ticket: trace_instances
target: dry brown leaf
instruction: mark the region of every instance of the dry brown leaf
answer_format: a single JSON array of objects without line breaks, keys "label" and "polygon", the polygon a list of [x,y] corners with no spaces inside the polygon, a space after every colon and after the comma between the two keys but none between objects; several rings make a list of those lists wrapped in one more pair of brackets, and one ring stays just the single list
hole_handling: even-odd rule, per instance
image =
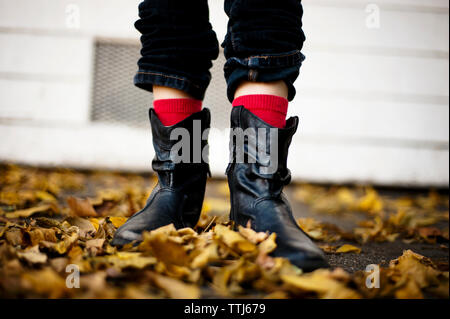
[{"label": "dry brown leaf", "polygon": [[100,262],[105,262],[114,266],[121,269],[124,268],[128,268],[143,269],[149,266],[157,264],[157,259],[153,257],[143,256],[142,253],[134,252],[118,252],[116,255],[103,257],[93,261]]},{"label": "dry brown leaf", "polygon": [[204,268],[208,263],[213,262],[220,260],[218,252],[218,247],[217,243],[212,243],[205,248],[201,250],[200,254],[199,254],[193,259],[191,264],[191,268]]},{"label": "dry brown leaf", "polygon": [[8,243],[9,243],[13,246],[15,246],[22,245],[24,241],[24,237],[23,232],[21,229],[15,227],[7,230],[4,234],[5,237]]},{"label": "dry brown leaf", "polygon": [[73,246],[69,251],[67,255],[70,259],[71,262],[75,262],[81,260],[83,256],[83,249],[79,246]]},{"label": "dry brown leaf", "polygon": [[75,217],[70,217],[66,218],[66,220],[70,225],[78,227],[79,229],[80,238],[88,239],[93,237],[95,234],[97,230],[92,223],[88,220],[80,217],[74,216]]},{"label": "dry brown leaf", "polygon": [[46,296],[50,298],[60,298],[66,296],[69,292],[65,280],[61,277],[55,271],[50,268],[44,268],[46,269],[35,271],[31,271],[23,274],[22,278],[23,284],[26,288],[31,290],[41,295]]},{"label": "dry brown leaf", "polygon": [[26,261],[31,264],[45,264],[47,261],[47,255],[39,251],[39,247],[37,245],[30,248],[28,248],[22,251],[17,253],[17,254],[19,258]]},{"label": "dry brown leaf", "polygon": [[282,275],[281,278],[286,284],[304,293],[315,293],[318,297],[326,299],[360,299],[361,295],[357,292],[348,288],[342,283],[334,279],[333,278],[329,270],[318,270],[312,273],[300,276]]},{"label": "dry brown leaf", "polygon": [[243,228],[245,227],[239,226],[239,232],[241,235],[252,243],[256,245],[262,242],[268,238],[268,233],[260,232],[258,233],[249,227]]},{"label": "dry brown leaf", "polygon": [[101,254],[103,251],[103,247],[105,240],[106,239],[93,239],[86,241],[86,249],[91,256],[95,256]]},{"label": "dry brown leaf", "polygon": [[69,259],[64,257],[60,257],[58,258],[54,258],[49,260],[49,262],[51,266],[56,272],[61,273],[65,272],[66,268],[69,263]]},{"label": "dry brown leaf", "polygon": [[38,245],[40,242],[44,241],[53,242],[57,242],[58,240],[56,236],[57,231],[54,229],[39,228],[35,228],[25,232],[25,235],[29,237],[28,238],[32,246]]},{"label": "dry brown leaf", "polygon": [[199,288],[195,285],[187,284],[181,281],[167,277],[159,275],[155,273],[148,273],[148,275],[152,280],[156,286],[164,290],[170,298],[175,299],[199,299],[201,294]]},{"label": "dry brown leaf", "polygon": [[69,204],[70,211],[73,216],[86,217],[95,217],[98,215],[97,214],[93,206],[89,200],[90,199],[82,199],[73,197],[69,197],[67,200],[68,206]]},{"label": "dry brown leaf", "polygon": [[422,227],[417,230],[417,231],[420,237],[427,241],[428,242],[435,243],[438,238],[444,238],[445,240],[445,235],[439,228],[435,227]]},{"label": "dry brown leaf", "polygon": [[256,250],[256,246],[252,243],[246,239],[240,234],[231,230],[227,227],[222,225],[216,225],[214,229],[216,236],[226,245],[230,248],[236,251],[243,253],[247,253],[252,252]]},{"label": "dry brown leaf", "polygon": [[422,289],[432,285],[439,285],[441,281],[439,278],[443,276],[442,273],[434,268],[434,264],[429,259],[425,257],[415,253],[410,250],[406,250],[402,256],[397,259],[390,262],[390,267],[393,271],[394,269],[393,278],[397,280],[397,281],[403,278],[408,277],[407,279],[413,279],[417,283],[418,287]]},{"label": "dry brown leaf", "polygon": [[408,280],[404,282],[404,283],[400,288],[395,291],[395,298],[400,299],[423,299],[424,297],[420,287],[418,285],[414,280]]},{"label": "dry brown leaf", "polygon": [[143,233],[143,241],[139,247],[141,251],[149,251],[157,258],[167,264],[171,264],[181,266],[187,266],[191,263],[185,246],[180,242],[181,238],[176,236],[171,236],[168,234],[177,234],[175,228],[173,226],[167,227],[167,226],[151,232]]},{"label": "dry brown leaf", "polygon": [[228,296],[231,295],[231,290],[229,286],[230,284],[230,280],[233,274],[243,265],[245,261],[243,259],[239,259],[224,267],[218,268],[213,277],[213,286],[217,292],[224,296]]},{"label": "dry brown leaf", "polygon": [[40,246],[43,247],[50,249],[62,255],[69,251],[70,248],[78,241],[79,235],[79,231],[78,227],[74,226],[72,226],[68,233],[63,235],[61,240],[60,241],[56,243],[44,241],[40,242]]},{"label": "dry brown leaf", "polygon": [[55,205],[51,204],[44,204],[46,205],[42,205],[26,209],[20,210],[15,211],[10,213],[6,213],[4,217],[12,219],[17,218],[24,218],[29,217],[35,214],[50,211],[55,212],[56,210]]}]

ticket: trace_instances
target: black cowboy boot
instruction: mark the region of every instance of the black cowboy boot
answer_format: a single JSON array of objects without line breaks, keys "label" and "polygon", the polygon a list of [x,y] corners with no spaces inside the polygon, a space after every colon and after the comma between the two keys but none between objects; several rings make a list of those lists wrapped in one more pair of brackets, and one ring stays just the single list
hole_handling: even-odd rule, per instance
[{"label": "black cowboy boot", "polygon": [[[122,226],[118,229],[111,245],[124,245],[135,241],[140,242],[142,231],[150,231],[173,223],[177,229],[187,227],[194,227],[199,219],[204,198],[206,182],[209,171],[208,158],[202,158],[202,151],[207,157],[207,136],[202,136],[206,129],[210,129],[210,111],[206,109],[189,117],[176,125],[168,127],[163,126],[153,109],[150,109],[150,116],[155,154],[152,167],[158,176],[158,183],[151,194],[145,207],[134,215]],[[171,140],[171,133],[173,136],[175,140]],[[184,144],[180,143],[183,138]]]},{"label": "black cowboy boot", "polygon": [[[288,119],[286,129],[278,129],[268,125],[243,107],[233,107],[231,118],[232,131],[230,144],[231,154],[231,162],[228,167],[227,172],[231,195],[231,209],[230,218],[238,225],[245,227],[250,224],[252,229],[258,232],[276,233],[277,249],[271,254],[275,257],[285,257],[305,272],[320,268],[328,267],[322,250],[316,246],[298,225],[293,216],[290,205],[282,192],[284,186],[288,185],[291,180],[291,175],[287,167],[288,148],[297,129],[299,121],[297,117]],[[252,129],[254,138],[250,138]],[[271,147],[275,147],[271,153]]]}]

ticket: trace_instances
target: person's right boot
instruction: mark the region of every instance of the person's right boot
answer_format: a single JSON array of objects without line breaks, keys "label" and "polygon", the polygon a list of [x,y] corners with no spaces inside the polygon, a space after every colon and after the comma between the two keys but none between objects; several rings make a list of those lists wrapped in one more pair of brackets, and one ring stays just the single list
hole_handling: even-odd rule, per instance
[{"label": "person's right boot", "polygon": [[[173,126],[164,126],[161,122],[153,109],[150,109],[150,116],[155,154],[152,166],[158,177],[158,183],[148,199],[145,207],[134,215],[123,225],[117,231],[111,244],[115,246],[122,246],[133,242],[137,243],[142,240],[142,232],[150,231],[173,223],[177,229],[188,227],[195,227],[200,217],[205,191],[207,177],[209,170],[207,155],[208,147],[206,130],[210,128],[210,113],[208,109],[204,109]],[[188,155],[181,163],[177,156],[184,154],[178,151],[174,152],[180,146],[181,141],[188,142],[180,149]]]},{"label": "person's right boot", "polygon": [[298,225],[293,216],[291,208],[282,191],[284,187],[291,182],[291,174],[287,167],[288,148],[297,129],[299,121],[297,117],[288,119],[286,129],[278,129],[264,122],[242,106],[235,106],[232,111],[231,120],[232,131],[230,144],[231,162],[227,170],[231,199],[231,208],[230,219],[242,227],[249,225],[257,232],[276,233],[276,240],[277,248],[273,253],[273,257],[283,257],[289,259],[292,263],[306,272],[321,268],[329,267],[324,254]]}]

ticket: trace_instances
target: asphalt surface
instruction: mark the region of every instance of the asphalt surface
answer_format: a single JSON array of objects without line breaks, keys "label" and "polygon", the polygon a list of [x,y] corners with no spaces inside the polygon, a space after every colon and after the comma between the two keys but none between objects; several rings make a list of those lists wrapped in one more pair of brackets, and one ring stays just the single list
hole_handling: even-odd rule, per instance
[{"label": "asphalt surface", "polygon": [[[333,267],[340,267],[348,272],[353,273],[361,270],[365,270],[368,265],[377,264],[383,267],[387,267],[390,261],[397,258],[403,254],[403,251],[409,249],[419,254],[427,257],[440,266],[441,270],[448,270],[449,256],[449,252],[448,243],[438,243],[434,244],[420,243],[406,243],[399,239],[394,242],[369,242],[364,244],[347,241],[332,242],[332,246],[339,246],[345,244],[353,244],[363,249],[360,254],[351,253],[345,254],[327,254],[328,263]],[[335,225],[345,231],[349,231],[356,227],[358,223],[364,219],[363,215],[351,212],[344,214],[328,214],[315,212],[308,206],[294,199],[293,193],[295,189],[296,185],[292,184],[285,189],[285,193],[290,201],[294,214],[294,218],[306,218],[311,217],[318,221]],[[429,190],[404,189],[382,189],[377,191],[393,198],[398,197],[412,197],[426,195]],[[207,197],[218,198],[224,198],[216,189],[223,187],[223,181],[216,180],[214,181],[209,181],[207,188]],[[448,223],[442,222],[438,226],[441,229],[448,228]],[[328,244],[330,243],[318,242],[318,244]]]}]

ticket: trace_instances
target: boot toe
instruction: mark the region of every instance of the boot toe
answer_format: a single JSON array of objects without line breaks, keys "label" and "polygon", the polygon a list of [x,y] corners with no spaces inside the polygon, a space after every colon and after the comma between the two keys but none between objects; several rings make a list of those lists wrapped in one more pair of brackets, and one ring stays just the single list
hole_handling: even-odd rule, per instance
[{"label": "boot toe", "polygon": [[132,231],[126,229],[122,229],[122,230],[119,228],[116,233],[111,243],[112,246],[123,246],[130,243],[137,242],[142,240],[142,235]]},{"label": "boot toe", "polygon": [[311,272],[318,269],[325,268],[329,268],[330,266],[323,256],[309,256],[305,258],[304,256],[292,256],[294,257],[290,258],[291,263],[300,269],[304,272]]},{"label": "boot toe", "polygon": [[298,249],[289,250],[281,249],[277,249],[274,253],[274,257],[280,257],[288,259],[291,263],[300,269],[304,272],[311,272],[318,269],[323,268],[328,268],[330,267],[324,256],[322,252],[312,253],[308,252]]}]

